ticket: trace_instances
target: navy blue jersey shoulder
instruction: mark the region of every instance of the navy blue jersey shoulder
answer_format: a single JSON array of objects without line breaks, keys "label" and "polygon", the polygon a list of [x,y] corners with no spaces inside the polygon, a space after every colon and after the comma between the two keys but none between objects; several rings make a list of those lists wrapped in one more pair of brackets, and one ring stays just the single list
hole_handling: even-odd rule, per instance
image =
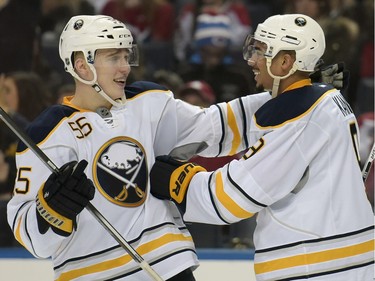
[{"label": "navy blue jersey shoulder", "polygon": [[284,93],[276,98],[272,99],[259,108],[255,114],[256,121],[258,125],[262,127],[275,126],[279,125],[287,121],[297,117],[304,113],[325,93],[334,88],[330,85],[320,84],[312,84],[314,85],[305,86],[300,88],[294,89]]},{"label": "navy blue jersey shoulder", "polygon": [[137,81],[125,87],[125,93],[127,98],[132,98],[139,94],[140,94],[146,91],[153,90],[168,90],[167,88],[163,86],[153,82],[145,81]]},{"label": "navy blue jersey shoulder", "polygon": [[[46,138],[47,136],[56,126],[63,118],[71,116],[73,113],[79,110],[63,105],[53,105],[45,110],[27,127],[26,132],[29,137],[33,140],[33,142],[37,144]],[[27,147],[21,140],[18,145],[17,152],[23,152]]]}]

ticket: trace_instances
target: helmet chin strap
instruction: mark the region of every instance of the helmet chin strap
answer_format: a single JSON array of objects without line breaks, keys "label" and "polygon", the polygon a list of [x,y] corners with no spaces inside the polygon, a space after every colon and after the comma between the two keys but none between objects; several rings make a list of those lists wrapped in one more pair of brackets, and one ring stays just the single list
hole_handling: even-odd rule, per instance
[{"label": "helmet chin strap", "polygon": [[96,81],[94,84],[91,84],[92,88],[99,94],[109,102],[115,107],[119,107],[123,106],[126,102],[126,97],[124,92],[124,96],[118,99],[114,100],[108,96]]},{"label": "helmet chin strap", "polygon": [[270,76],[274,79],[273,81],[273,85],[271,93],[272,93],[272,98],[275,98],[278,94],[279,87],[280,83],[281,80],[286,78],[293,74],[298,68],[298,66],[295,62],[293,65],[293,66],[288,73],[284,76],[277,76],[272,73],[270,68],[272,63],[272,58],[267,57],[266,60],[266,62],[267,70]]},{"label": "helmet chin strap", "polygon": [[88,81],[83,79],[74,71],[70,73],[78,80],[83,83],[87,85],[89,85],[99,94],[110,103],[115,107],[122,107],[126,102],[126,97],[124,92],[124,94],[121,98],[114,100],[107,95],[97,81],[97,75],[95,67],[92,64],[88,63],[89,67],[93,73],[94,76],[92,80]]}]

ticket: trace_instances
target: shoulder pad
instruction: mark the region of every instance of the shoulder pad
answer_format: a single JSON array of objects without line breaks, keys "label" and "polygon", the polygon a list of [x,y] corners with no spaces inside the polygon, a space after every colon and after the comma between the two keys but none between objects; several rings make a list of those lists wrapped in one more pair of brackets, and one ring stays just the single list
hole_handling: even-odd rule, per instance
[{"label": "shoulder pad", "polygon": [[333,86],[324,84],[314,84],[311,86],[307,86],[295,89],[282,94],[264,104],[255,114],[255,122],[260,127],[272,127],[279,126],[289,121],[291,121],[309,111],[324,94],[330,90],[334,89]]},{"label": "shoulder pad", "polygon": [[166,87],[156,83],[147,81],[137,81],[125,87],[125,93],[127,98],[131,98],[146,91],[153,90],[162,90],[166,91],[168,90]]},{"label": "shoulder pad", "polygon": [[[63,118],[71,116],[73,113],[79,110],[63,105],[53,105],[44,111],[28,126],[26,130],[26,134],[32,139],[35,144],[37,144],[44,140],[47,136],[56,126]],[[18,145],[17,152],[23,152],[27,147],[21,140]]]}]

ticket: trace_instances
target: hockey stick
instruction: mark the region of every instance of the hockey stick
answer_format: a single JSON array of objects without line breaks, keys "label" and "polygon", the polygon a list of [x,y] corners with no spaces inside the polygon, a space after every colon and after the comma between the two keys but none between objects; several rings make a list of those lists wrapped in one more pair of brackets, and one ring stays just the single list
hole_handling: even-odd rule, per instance
[{"label": "hockey stick", "polygon": [[362,174],[363,182],[366,182],[367,178],[374,160],[375,156],[375,143],[374,143],[371,150],[366,162],[362,170]]},{"label": "hockey stick", "polygon": [[[148,273],[154,280],[159,281],[163,281],[163,280],[132,246],[121,235],[108,221],[93,205],[89,202],[86,208],[92,215],[107,231],[126,251],[131,257],[135,261],[139,263],[140,267]],[[56,165],[52,161],[31,139],[27,134],[23,132],[7,113],[0,106],[0,117],[8,127],[40,160],[49,168],[51,172],[59,174],[60,172]]]}]

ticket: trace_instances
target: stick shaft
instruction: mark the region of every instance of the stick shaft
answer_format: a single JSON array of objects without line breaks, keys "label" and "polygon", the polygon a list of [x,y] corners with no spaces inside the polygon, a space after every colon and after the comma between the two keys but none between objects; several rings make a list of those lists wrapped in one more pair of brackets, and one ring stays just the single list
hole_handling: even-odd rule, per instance
[{"label": "stick shaft", "polygon": [[[107,231],[126,251],[132,258],[135,261],[139,264],[141,268],[145,270],[154,280],[159,281],[164,281],[152,268],[122,236],[108,221],[90,202],[86,207],[86,208],[92,215]],[[38,157],[41,161],[43,163],[49,168],[51,172],[58,174],[60,173],[59,169],[53,162],[33,141],[25,132],[18,127],[18,126],[6,112],[0,106],[0,117],[11,131]]]},{"label": "stick shaft", "polygon": [[90,202],[86,208],[109,233],[127,252],[132,258],[134,260],[139,264],[141,268],[148,272],[151,277],[153,277],[154,280],[159,281],[164,281],[142,257],[121,235],[106,219]]},{"label": "stick shaft", "polygon": [[11,131],[33,152],[50,170],[50,171],[58,174],[60,172],[59,171],[57,167],[46,155],[31,139],[25,132],[21,130],[18,126],[6,112],[0,107],[0,117]]}]

